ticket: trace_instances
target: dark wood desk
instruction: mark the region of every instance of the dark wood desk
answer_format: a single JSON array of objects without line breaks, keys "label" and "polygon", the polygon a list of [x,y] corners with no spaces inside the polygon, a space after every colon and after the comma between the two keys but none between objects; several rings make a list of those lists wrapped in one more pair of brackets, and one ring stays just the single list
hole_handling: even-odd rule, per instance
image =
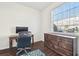
[{"label": "dark wood desk", "polygon": [[[14,39],[17,43],[17,39],[18,35],[11,35],[9,38],[9,48],[12,48],[13,42]],[[34,43],[34,35],[32,35],[32,46]]]}]

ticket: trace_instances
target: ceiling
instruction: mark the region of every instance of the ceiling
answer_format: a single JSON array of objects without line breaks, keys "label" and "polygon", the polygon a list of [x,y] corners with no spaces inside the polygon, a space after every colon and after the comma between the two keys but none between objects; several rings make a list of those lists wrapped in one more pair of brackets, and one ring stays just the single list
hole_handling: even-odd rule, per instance
[{"label": "ceiling", "polygon": [[54,2],[19,2],[19,4],[24,5],[26,7],[31,7],[38,10],[42,10],[46,8],[51,4]]}]

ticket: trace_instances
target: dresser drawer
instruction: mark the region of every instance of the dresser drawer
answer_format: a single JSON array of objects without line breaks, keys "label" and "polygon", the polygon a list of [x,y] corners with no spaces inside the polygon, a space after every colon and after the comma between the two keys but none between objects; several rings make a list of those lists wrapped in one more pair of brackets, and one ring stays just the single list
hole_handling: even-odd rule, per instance
[{"label": "dresser drawer", "polygon": [[73,45],[67,42],[63,41],[61,42],[59,42],[59,46],[63,49],[63,48],[68,50],[71,51],[73,50]]},{"label": "dresser drawer", "polygon": [[61,42],[61,39],[58,37],[54,35],[49,35],[48,39],[53,43],[51,44],[58,45],[60,45],[57,43]]},{"label": "dresser drawer", "polygon": [[63,43],[64,42],[65,42],[72,45],[73,41],[73,39],[67,38],[62,37],[61,39]]},{"label": "dresser drawer", "polygon": [[60,35],[46,34],[45,35],[45,45],[50,49],[56,52],[57,54],[62,55],[70,56],[75,55],[77,54],[76,50],[77,52],[76,48],[74,53],[74,49],[72,48],[76,47],[76,44],[78,43],[72,43],[75,42],[73,38],[65,36],[64,37]]},{"label": "dresser drawer", "polygon": [[52,47],[53,44],[52,43],[50,40],[45,40],[45,46],[50,47]]},{"label": "dresser drawer", "polygon": [[65,55],[69,56],[73,55],[73,52],[71,51],[69,51],[65,49],[59,48],[60,49],[56,49],[57,51],[62,53],[62,55],[63,53],[65,57]]},{"label": "dresser drawer", "polygon": [[68,50],[71,51],[73,50],[73,40],[68,38],[61,38],[61,40],[62,40],[59,44],[60,47]]}]

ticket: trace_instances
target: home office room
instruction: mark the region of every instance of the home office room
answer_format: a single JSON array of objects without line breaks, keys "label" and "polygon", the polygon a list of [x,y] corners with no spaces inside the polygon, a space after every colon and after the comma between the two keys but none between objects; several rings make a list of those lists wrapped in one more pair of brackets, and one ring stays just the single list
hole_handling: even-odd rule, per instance
[{"label": "home office room", "polygon": [[79,54],[79,46],[78,48],[79,42],[79,24],[79,2],[0,2],[0,56],[78,56]]}]

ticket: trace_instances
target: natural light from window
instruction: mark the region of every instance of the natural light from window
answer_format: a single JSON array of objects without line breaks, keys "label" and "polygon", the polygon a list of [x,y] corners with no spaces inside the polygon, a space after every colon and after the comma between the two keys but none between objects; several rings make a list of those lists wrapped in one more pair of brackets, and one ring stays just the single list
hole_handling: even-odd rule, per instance
[{"label": "natural light from window", "polygon": [[65,3],[61,5],[53,10],[52,9],[51,16],[51,21],[53,21],[53,27],[51,28],[54,28],[55,33],[56,32],[67,32],[71,33],[75,32],[79,32],[79,2],[71,2],[69,3]]}]

